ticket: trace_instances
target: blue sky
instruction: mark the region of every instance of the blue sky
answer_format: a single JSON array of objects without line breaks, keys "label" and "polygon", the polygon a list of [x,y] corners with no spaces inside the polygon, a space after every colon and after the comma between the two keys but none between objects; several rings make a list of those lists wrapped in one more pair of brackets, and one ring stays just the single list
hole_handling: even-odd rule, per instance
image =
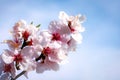
[{"label": "blue sky", "polygon": [[[25,79],[24,76],[18,79],[19,80],[71,80],[120,80],[120,21],[120,4],[119,6],[120,2],[119,0],[0,0],[0,32],[1,32],[0,36],[0,40],[1,42],[6,39],[8,39],[12,36],[8,33],[16,21],[23,19],[27,21],[29,24],[32,20],[35,24],[41,24],[41,29],[47,29],[48,23],[52,20],[58,19],[58,15],[60,11],[64,11],[70,15],[74,15],[81,14],[85,15],[87,19],[86,20],[83,25],[86,29],[86,30],[83,34],[82,32],[83,38],[83,42],[82,44],[78,46],[77,51],[74,53],[69,55],[69,63],[61,66],[60,70],[56,72],[52,71],[47,71],[42,74],[36,74],[35,72],[31,72],[29,75],[29,79]],[[1,44],[0,47],[1,53],[6,47],[5,45]]]}]

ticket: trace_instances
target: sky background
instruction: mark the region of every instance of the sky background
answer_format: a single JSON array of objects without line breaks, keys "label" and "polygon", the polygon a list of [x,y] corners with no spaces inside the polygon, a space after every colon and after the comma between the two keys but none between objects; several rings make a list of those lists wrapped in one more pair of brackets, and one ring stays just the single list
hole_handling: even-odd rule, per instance
[{"label": "sky background", "polygon": [[[78,45],[76,52],[70,54],[69,57],[69,63],[65,64],[66,65],[61,65],[60,70],[56,72],[52,71],[47,71],[41,74],[37,74],[34,72],[29,73],[29,79],[27,79],[23,76],[18,79],[19,80],[120,80],[120,0],[0,0],[0,41],[2,42],[3,40],[11,38],[10,34],[8,33],[14,24],[16,22],[21,19],[22,19],[26,20],[29,24],[32,20],[36,25],[40,23],[41,25],[41,29],[47,29],[48,25],[51,20],[57,20],[60,11],[64,11],[68,14],[71,15],[75,15],[80,14],[85,15],[87,19],[86,20],[83,24],[83,25],[86,29],[86,31],[82,33],[83,37],[83,43],[80,45]],[[0,48],[1,54],[3,51],[6,47],[7,46],[2,44],[1,43]]]}]

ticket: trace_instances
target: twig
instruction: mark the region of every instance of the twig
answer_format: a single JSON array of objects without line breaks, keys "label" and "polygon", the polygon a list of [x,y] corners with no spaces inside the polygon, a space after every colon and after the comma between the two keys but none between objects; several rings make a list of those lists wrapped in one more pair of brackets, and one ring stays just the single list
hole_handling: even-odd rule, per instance
[{"label": "twig", "polygon": [[24,74],[26,71],[23,71],[16,76],[16,77],[11,79],[11,80],[15,80]]}]

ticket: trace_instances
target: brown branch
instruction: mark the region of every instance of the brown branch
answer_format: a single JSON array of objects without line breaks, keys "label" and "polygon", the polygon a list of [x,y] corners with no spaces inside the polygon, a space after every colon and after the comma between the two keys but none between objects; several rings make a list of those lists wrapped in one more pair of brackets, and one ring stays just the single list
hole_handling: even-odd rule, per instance
[{"label": "brown branch", "polygon": [[26,71],[22,71],[22,72],[18,74],[15,78],[11,78],[11,80],[15,80],[24,74]]}]

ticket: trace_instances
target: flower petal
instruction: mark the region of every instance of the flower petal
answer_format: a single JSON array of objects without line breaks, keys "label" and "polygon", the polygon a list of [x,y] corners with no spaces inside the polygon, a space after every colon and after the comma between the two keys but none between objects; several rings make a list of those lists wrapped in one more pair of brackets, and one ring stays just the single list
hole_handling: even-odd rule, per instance
[{"label": "flower petal", "polygon": [[59,19],[60,19],[64,21],[65,21],[70,17],[63,11],[62,10],[59,14]]},{"label": "flower petal", "polygon": [[79,43],[82,43],[82,35],[78,33],[74,33],[70,35],[72,36],[72,37],[77,43],[81,44]]},{"label": "flower petal", "polygon": [[14,58],[12,52],[8,50],[5,50],[3,54],[1,55],[3,60],[6,64],[9,64],[13,62]]},{"label": "flower petal", "polygon": [[35,54],[35,52],[33,48],[34,47],[26,46],[28,47],[24,47],[21,51],[21,54],[24,56],[31,58],[33,58]]},{"label": "flower petal", "polygon": [[23,60],[20,64],[20,69],[23,70],[28,71],[32,71],[36,68],[36,64],[33,60],[26,57],[24,57],[24,62]]},{"label": "flower petal", "polygon": [[59,70],[59,64],[55,62],[50,61],[47,59],[43,62],[45,63],[38,63],[40,62],[37,63],[36,72],[38,73],[42,73],[47,70],[52,70],[56,71]]}]

